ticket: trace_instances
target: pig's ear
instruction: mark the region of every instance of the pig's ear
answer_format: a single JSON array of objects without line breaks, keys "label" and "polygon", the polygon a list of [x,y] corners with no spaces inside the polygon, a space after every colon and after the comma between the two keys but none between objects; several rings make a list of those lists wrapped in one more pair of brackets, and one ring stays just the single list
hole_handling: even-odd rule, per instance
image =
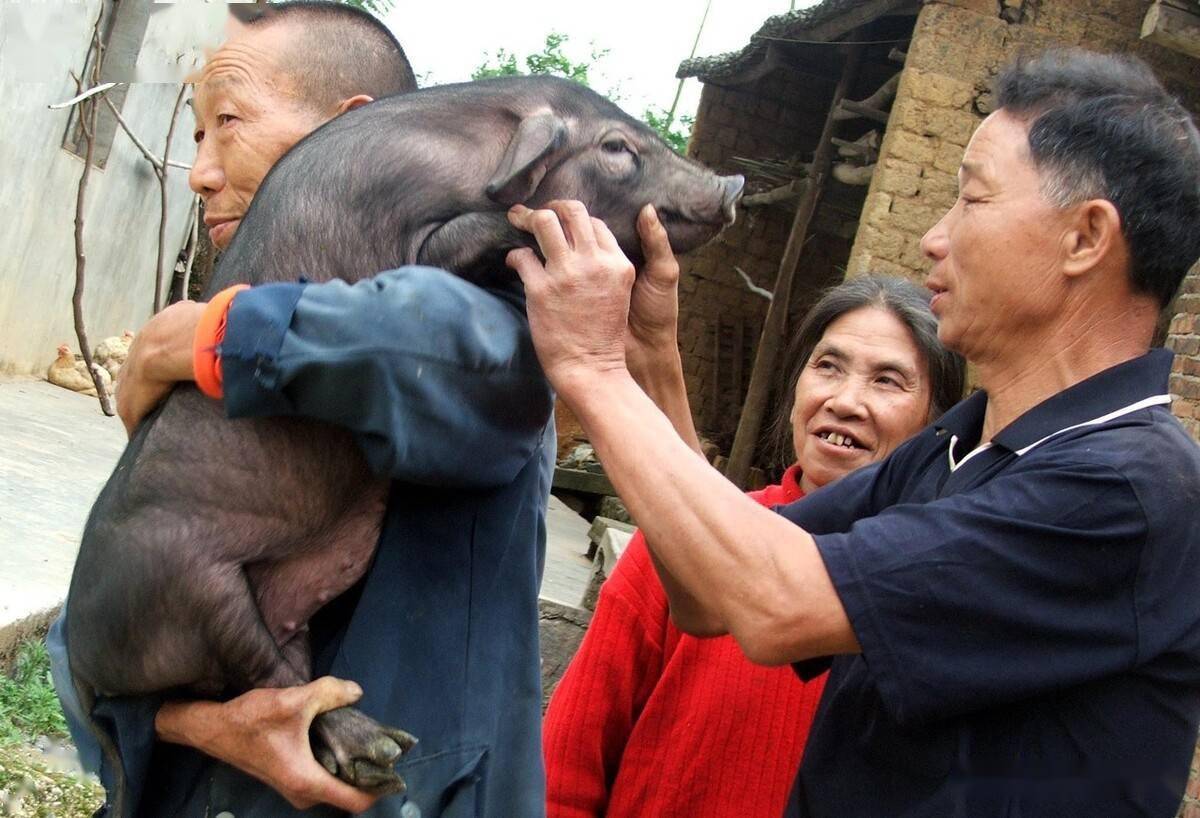
[{"label": "pig's ear", "polygon": [[536,190],[547,170],[547,158],[563,146],[566,140],[567,130],[565,123],[551,112],[526,117],[522,120],[507,149],[486,187],[486,192],[489,198],[501,204],[511,205],[523,202]]}]

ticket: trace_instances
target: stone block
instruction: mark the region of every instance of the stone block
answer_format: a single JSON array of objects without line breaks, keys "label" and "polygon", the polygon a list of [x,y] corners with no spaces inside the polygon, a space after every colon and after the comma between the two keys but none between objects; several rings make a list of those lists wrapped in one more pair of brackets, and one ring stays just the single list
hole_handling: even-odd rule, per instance
[{"label": "stone block", "polygon": [[1187,337],[1177,337],[1169,339],[1167,346],[1179,355],[1185,355],[1189,356],[1200,355],[1200,337],[1194,336]]},{"label": "stone block", "polygon": [[905,241],[904,235],[894,230],[884,229],[879,229],[869,226],[865,226],[860,234],[860,240],[873,257],[894,260],[898,260],[903,252]]},{"label": "stone block", "polygon": [[891,261],[880,259],[873,259],[871,266],[871,272],[887,275],[902,277],[919,284],[924,275],[924,272],[908,268],[908,267]]},{"label": "stone block", "polygon": [[964,80],[956,76],[949,76],[940,73],[911,70],[905,73],[906,84],[902,86],[898,99],[898,105],[906,86],[910,95],[917,100],[939,107],[959,109],[967,109],[972,103],[976,93],[974,82]]},{"label": "stone block", "polygon": [[958,189],[958,181],[956,173],[951,173],[934,168],[925,170],[921,180],[921,195],[943,195],[948,194],[953,197],[957,197]]},{"label": "stone block", "polygon": [[934,161],[935,149],[935,142],[930,138],[903,130],[889,130],[882,146],[883,155],[895,157],[899,159],[922,165],[926,165]]},{"label": "stone block", "polygon": [[946,111],[937,113],[931,128],[945,142],[965,147],[968,143],[975,130],[982,121],[982,117],[972,112],[966,111]]},{"label": "stone block", "polygon": [[1007,58],[1010,52],[1008,40],[1010,26],[994,14],[990,16],[938,2],[925,4],[919,16],[906,62],[907,68],[937,73],[950,77],[971,77],[986,76],[989,70]]},{"label": "stone block", "polygon": [[1193,400],[1200,400],[1200,378],[1193,376],[1182,375],[1180,376],[1174,376],[1171,380],[1171,391],[1181,397]]},{"label": "stone block", "polygon": [[919,174],[904,174],[885,167],[877,171],[875,181],[878,190],[904,197],[916,196],[921,187],[921,179]]},{"label": "stone block", "polygon": [[910,237],[904,240],[904,249],[899,258],[899,262],[905,266],[914,269],[920,269],[928,262],[920,247],[921,239],[918,237]]},{"label": "stone block", "polygon": [[935,169],[950,174],[957,175],[964,153],[964,147],[950,142],[942,142],[935,150],[932,164]]},{"label": "stone block", "polygon": [[898,229],[912,235],[921,236],[940,219],[941,214],[933,211],[930,207],[918,203],[917,199],[894,200],[890,218],[890,226],[894,229]]},{"label": "stone block", "polygon": [[892,201],[892,195],[878,191],[871,194],[865,202],[862,213],[862,223],[879,228],[884,228],[888,227]]},{"label": "stone block", "polygon": [[539,601],[539,639],[541,656],[542,706],[544,710],[554,689],[576,652],[590,622],[591,611],[565,605],[542,597]]},{"label": "stone block", "polygon": [[921,176],[923,172],[922,166],[915,163],[906,161],[893,156],[888,156],[881,161],[881,167],[906,175]]}]

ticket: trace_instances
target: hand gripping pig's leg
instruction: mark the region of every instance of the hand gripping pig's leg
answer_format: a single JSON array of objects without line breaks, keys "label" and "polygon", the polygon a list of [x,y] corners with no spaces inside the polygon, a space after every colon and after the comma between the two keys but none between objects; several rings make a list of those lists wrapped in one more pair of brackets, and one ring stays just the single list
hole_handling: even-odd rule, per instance
[{"label": "hand gripping pig's leg", "polygon": [[[245,574],[241,569],[227,567],[205,582],[210,642],[213,646],[211,653],[222,658],[226,678],[235,690],[243,691],[258,687],[277,688],[302,685],[310,680],[311,672],[295,668],[271,635],[261,616]],[[314,754],[329,771],[351,785],[380,794],[402,792],[406,785],[392,767],[417,741],[404,731],[382,725],[357,710],[346,707],[321,714],[313,721]]]}]

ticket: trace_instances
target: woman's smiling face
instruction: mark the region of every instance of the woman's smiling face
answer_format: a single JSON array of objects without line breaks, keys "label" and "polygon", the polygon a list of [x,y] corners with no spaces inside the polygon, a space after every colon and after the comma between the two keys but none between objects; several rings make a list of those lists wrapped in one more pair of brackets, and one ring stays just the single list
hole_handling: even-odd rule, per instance
[{"label": "woman's smiling face", "polygon": [[879,461],[928,423],[931,395],[928,367],[907,326],[888,310],[869,306],[847,312],[829,324],[798,378],[791,420],[795,453],[802,473],[801,486],[807,493],[872,462]]}]

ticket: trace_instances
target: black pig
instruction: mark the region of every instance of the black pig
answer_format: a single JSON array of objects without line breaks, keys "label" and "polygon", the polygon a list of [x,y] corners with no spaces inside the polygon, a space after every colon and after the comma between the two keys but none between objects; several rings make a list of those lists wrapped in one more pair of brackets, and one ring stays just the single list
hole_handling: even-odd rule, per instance
[{"label": "black pig", "polygon": [[[304,683],[311,674],[305,623],[319,607],[354,584],[369,564],[378,538],[389,483],[371,474],[348,432],[318,423],[295,419],[226,421],[219,404],[184,385],[136,433],[91,511],[77,560],[68,600],[69,658],[81,699],[176,690],[213,697]],[[516,278],[503,266],[504,253],[531,240],[507,224],[508,206],[574,197],[607,223],[628,255],[641,258],[634,220],[642,205],[655,204],[677,253],[699,246],[732,220],[742,177],[719,177],[674,153],[646,127],[583,86],[551,78],[511,78],[428,89],[375,102],[329,122],[296,145],[266,177],[209,286],[210,294],[233,283],[338,278],[352,281],[411,263],[440,267],[481,283]],[[354,785],[387,792],[404,787],[391,766],[412,742],[406,733],[382,726],[350,707],[321,715],[314,724],[314,751],[329,770]],[[212,453],[236,453],[237,469]]]}]

